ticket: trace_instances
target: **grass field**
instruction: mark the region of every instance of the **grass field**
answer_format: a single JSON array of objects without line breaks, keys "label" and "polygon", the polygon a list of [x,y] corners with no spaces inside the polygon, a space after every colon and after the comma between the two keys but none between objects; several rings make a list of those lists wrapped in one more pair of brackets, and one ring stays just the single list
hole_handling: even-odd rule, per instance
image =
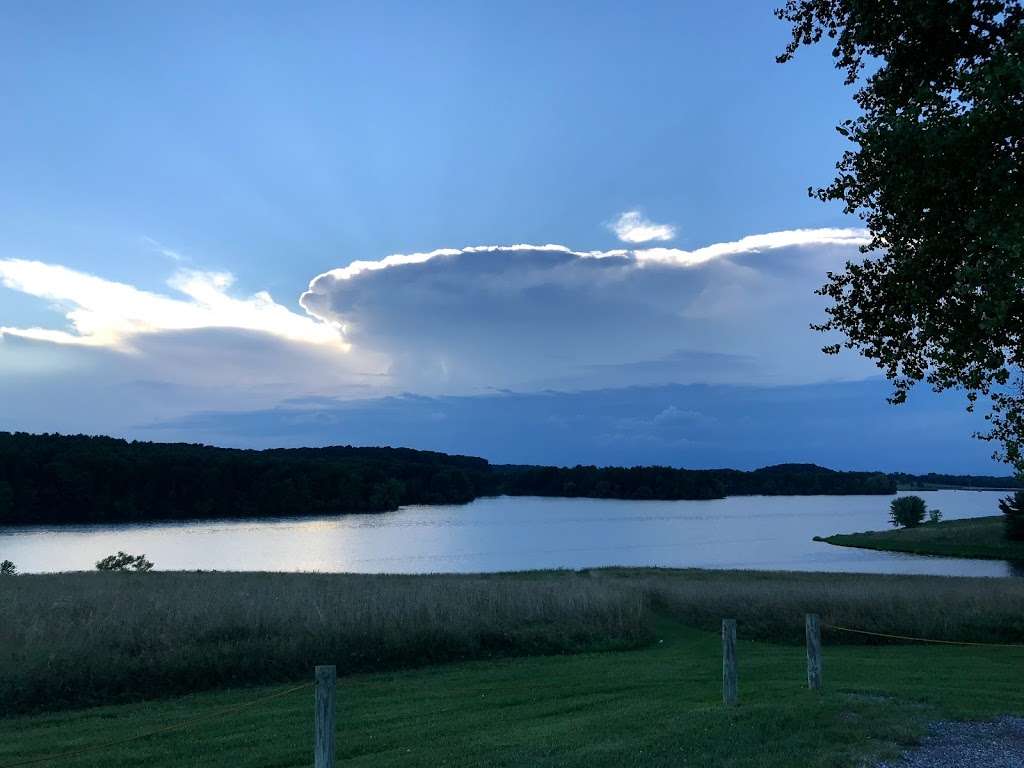
[{"label": "grass field", "polygon": [[625,585],[603,582],[570,572],[487,576],[378,576],[329,574],[155,572],[149,573],[88,573],[0,577],[0,715],[149,698],[244,684],[291,681],[303,676],[317,659],[330,658],[342,674],[414,666],[468,658],[557,653],[638,646],[651,641],[650,615],[643,592]]},{"label": "grass field", "polygon": [[1024,561],[1024,542],[1006,540],[1003,535],[1003,515],[965,520],[955,520],[926,524],[913,528],[878,532],[874,531],[850,534],[838,534],[820,539],[834,545],[917,554],[956,557]]},{"label": "grass field", "polygon": [[[304,680],[313,665],[330,659],[342,675],[405,669],[452,661],[638,648],[652,644],[654,618],[659,615],[697,629],[716,631],[723,617],[737,618],[747,639],[801,644],[805,612],[820,613],[823,622],[874,631],[953,640],[1024,643],[1024,580],[834,574],[647,569],[604,569],[581,572],[535,572],[473,576],[389,576],[334,574],[234,573],[59,574],[0,577],[0,716],[151,699],[223,688]],[[873,639],[826,630],[826,643],[869,643]]]},{"label": "grass field", "polygon": [[[837,646],[825,642],[825,689],[820,695],[805,690],[803,647],[746,641],[742,622],[739,631],[740,705],[729,710],[720,704],[721,647],[716,635],[660,619],[655,628],[657,641],[647,648],[625,651],[456,663],[405,671],[350,676],[339,680],[337,737],[339,766],[408,767],[533,766],[547,767],[676,766],[750,768],[836,768],[872,765],[875,757],[892,756],[923,734],[927,722],[937,718],[981,718],[1024,711],[1024,690],[1019,684],[1024,649],[910,645],[890,646]],[[214,767],[288,768],[311,764],[313,693],[307,689],[179,731],[38,765],[91,768],[130,764],[149,768]],[[68,750],[74,751],[217,712],[222,707],[244,703],[283,688],[250,688],[46,715],[0,719],[0,766]]]}]

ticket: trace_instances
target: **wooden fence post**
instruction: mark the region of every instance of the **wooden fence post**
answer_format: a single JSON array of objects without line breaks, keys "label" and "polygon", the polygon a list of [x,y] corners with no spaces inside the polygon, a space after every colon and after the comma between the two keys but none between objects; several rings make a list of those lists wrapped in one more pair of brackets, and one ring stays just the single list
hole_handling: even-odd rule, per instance
[{"label": "wooden fence post", "polygon": [[314,735],[314,768],[335,768],[335,707],[336,667],[332,665],[317,665],[315,669],[315,712]]},{"label": "wooden fence post", "polygon": [[820,690],[822,683],[821,634],[820,621],[818,614],[806,614],[805,619],[806,650],[807,662],[807,679],[808,687],[812,690]]},{"label": "wooden fence post", "polygon": [[727,705],[736,705],[738,698],[738,681],[736,663],[736,619],[722,619],[722,628],[723,672],[723,702]]}]

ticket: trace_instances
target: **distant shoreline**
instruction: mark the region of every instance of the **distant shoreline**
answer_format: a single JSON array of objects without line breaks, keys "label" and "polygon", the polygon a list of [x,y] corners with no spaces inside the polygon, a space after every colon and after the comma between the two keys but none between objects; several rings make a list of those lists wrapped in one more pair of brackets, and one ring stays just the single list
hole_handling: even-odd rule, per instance
[{"label": "distant shoreline", "polygon": [[992,487],[988,487],[957,485],[938,485],[904,486],[900,485],[897,489],[900,492],[906,492],[919,491],[923,492],[941,490],[983,491],[1010,492],[1014,492],[1018,490],[1022,490],[1022,486]]},{"label": "distant shoreline", "polygon": [[1005,491],[1018,486],[1012,478],[959,475],[839,471],[807,463],[778,464],[753,470],[719,469],[686,469],[664,466],[631,467],[495,465],[482,458],[403,448],[339,446],[308,448],[245,450],[180,443],[130,442],[117,438],[0,432],[0,525],[128,523],[203,519],[289,517],[385,512],[409,505],[465,504],[478,498],[497,495],[632,500],[711,500],[737,496],[836,495],[893,495],[901,487]]}]

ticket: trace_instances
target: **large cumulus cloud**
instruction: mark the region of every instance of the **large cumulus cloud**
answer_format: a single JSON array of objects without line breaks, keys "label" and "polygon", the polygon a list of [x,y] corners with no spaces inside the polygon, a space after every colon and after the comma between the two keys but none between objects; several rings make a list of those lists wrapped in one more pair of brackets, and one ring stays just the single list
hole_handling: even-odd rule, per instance
[{"label": "large cumulus cloud", "polygon": [[588,252],[555,245],[486,246],[389,256],[378,261],[359,261],[315,277],[300,302],[313,317],[340,325],[353,348],[371,350],[389,361],[388,373],[399,387],[420,392],[475,392],[489,388],[534,389],[549,387],[582,388],[673,382],[791,384],[867,376],[873,369],[857,357],[825,358],[819,351],[824,340],[807,328],[822,316],[823,301],[813,293],[827,272],[856,257],[865,235],[857,230],[827,229],[769,233],[691,251],[669,248]]}]

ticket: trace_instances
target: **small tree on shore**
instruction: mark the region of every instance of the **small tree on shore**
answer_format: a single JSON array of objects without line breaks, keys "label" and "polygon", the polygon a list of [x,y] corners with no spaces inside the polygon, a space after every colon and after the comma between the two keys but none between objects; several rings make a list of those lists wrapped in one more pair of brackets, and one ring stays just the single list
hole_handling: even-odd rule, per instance
[{"label": "small tree on shore", "polygon": [[106,557],[96,563],[96,569],[102,571],[126,571],[130,570],[138,572],[145,572],[153,569],[153,563],[147,559],[144,554],[136,556],[120,551],[117,554]]},{"label": "small tree on shore", "polygon": [[15,565],[12,561],[8,560],[3,560],[0,564],[0,575],[14,575],[17,573],[17,569]]},{"label": "small tree on shore", "polygon": [[890,521],[893,526],[907,528],[919,526],[926,518],[927,510],[925,500],[917,496],[903,496],[892,500],[890,507]]},{"label": "small tree on shore", "polygon": [[999,500],[998,506],[1004,517],[1004,534],[1007,539],[1014,540],[1024,540],[1024,491],[1017,491],[1012,495]]}]

